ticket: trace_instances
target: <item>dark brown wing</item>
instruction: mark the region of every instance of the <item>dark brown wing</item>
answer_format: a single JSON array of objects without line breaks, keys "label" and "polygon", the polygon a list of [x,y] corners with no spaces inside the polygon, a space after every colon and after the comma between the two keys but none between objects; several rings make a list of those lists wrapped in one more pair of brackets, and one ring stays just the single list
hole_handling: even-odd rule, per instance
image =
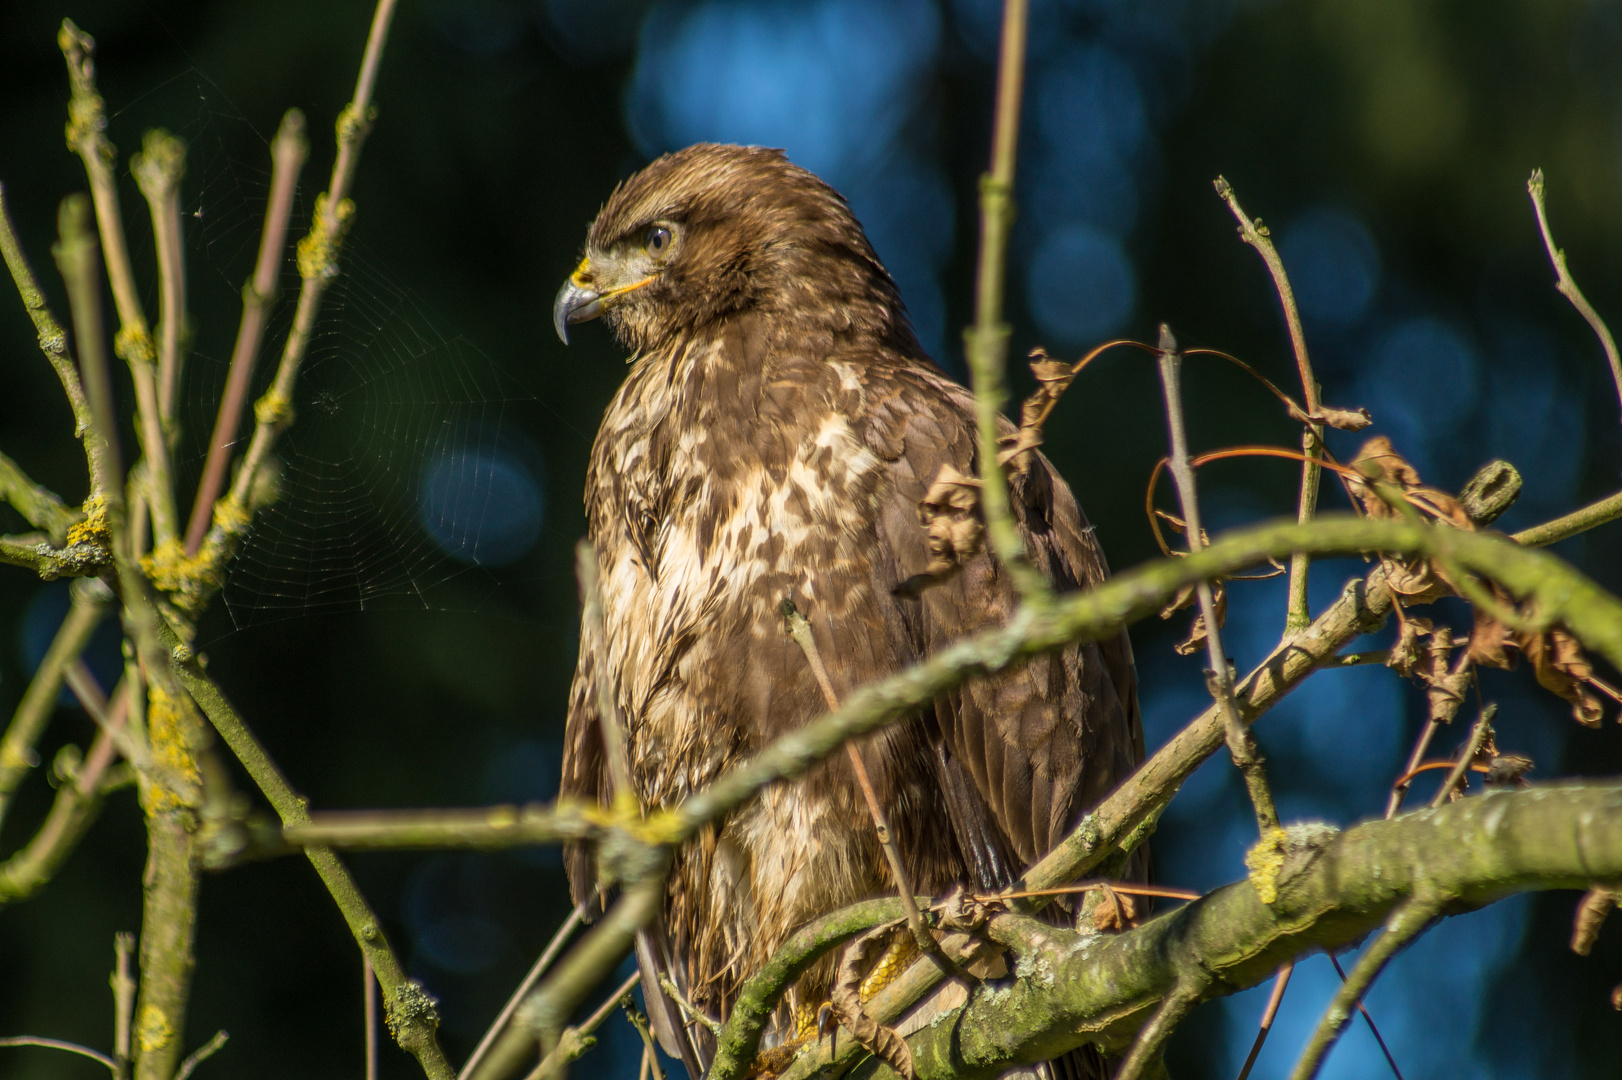
[{"label": "dark brown wing", "polygon": [[[931,718],[941,782],[964,861],[983,888],[1004,885],[1061,839],[1081,815],[1127,775],[1144,755],[1130,645],[1124,633],[1101,642],[1076,645],[1023,662],[992,678],[977,679],[937,702]],[[884,508],[880,539],[890,556],[874,572],[895,575],[890,586],[923,569],[928,560],[916,505],[944,463],[965,472],[974,465],[973,402],[969,392],[920,362],[870,365],[867,392],[869,445],[892,462],[893,487]],[[1027,475],[1014,483],[1013,502],[1033,562],[1061,592],[1093,586],[1107,578],[1107,565],[1091,529],[1069,489],[1040,454]],[[954,579],[925,591],[918,600],[897,599],[918,653],[926,656],[964,636],[1004,621],[1018,605],[1013,583],[987,553],[971,559]]]}]

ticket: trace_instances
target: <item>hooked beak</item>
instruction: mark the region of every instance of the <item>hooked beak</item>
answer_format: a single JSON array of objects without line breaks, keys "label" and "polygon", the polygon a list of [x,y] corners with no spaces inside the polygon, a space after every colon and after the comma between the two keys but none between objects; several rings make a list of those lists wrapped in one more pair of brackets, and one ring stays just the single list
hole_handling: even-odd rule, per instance
[{"label": "hooked beak", "polygon": [[566,346],[569,342],[567,328],[569,324],[588,321],[601,315],[604,309],[604,297],[596,291],[577,285],[571,276],[559,290],[554,303],[554,327],[560,339]]},{"label": "hooked beak", "polygon": [[583,260],[581,264],[559,290],[554,303],[554,327],[561,341],[568,345],[567,327],[571,324],[589,321],[600,316],[617,297],[647,285],[656,279],[652,275],[635,282],[600,292],[585,285],[590,260]]}]

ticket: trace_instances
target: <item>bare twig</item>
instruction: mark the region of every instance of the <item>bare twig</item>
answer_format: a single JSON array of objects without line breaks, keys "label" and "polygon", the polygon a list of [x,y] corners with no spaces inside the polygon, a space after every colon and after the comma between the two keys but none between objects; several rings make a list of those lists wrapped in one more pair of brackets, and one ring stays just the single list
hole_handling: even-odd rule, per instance
[{"label": "bare twig", "polygon": [[1554,520],[1513,534],[1512,538],[1526,547],[1542,547],[1565,539],[1622,517],[1622,491]]},{"label": "bare twig", "polygon": [[71,602],[69,610],[28,685],[0,742],[0,819],[4,818],[18,786],[38,760],[34,747],[54,711],[63,683],[63,672],[83,651],[108,610],[111,593],[96,579],[81,579],[70,588]]},{"label": "bare twig", "polygon": [[1528,182],[1528,191],[1532,200],[1540,232],[1557,275],[1556,287],[1571,303],[1590,326],[1599,339],[1608,361],[1619,396],[1622,396],[1622,356],[1607,326],[1580,290],[1568,270],[1565,252],[1556,246],[1548,223],[1545,206],[1545,183],[1541,168],[1533,170]]},{"label": "bare twig", "polygon": [[1239,1074],[1237,1080],[1247,1080],[1250,1073],[1269,1034],[1294,968],[1293,959],[1281,966],[1275,979],[1273,988],[1259,1025],[1256,1037]]},{"label": "bare twig", "polygon": [[[93,419],[72,358],[67,346],[67,335],[51,313],[16,237],[5,198],[4,186],[0,184],[0,251],[12,276],[24,305],[34,323],[40,347],[61,381],[75,420],[75,436],[84,441],[93,484],[100,473],[93,457],[98,446],[86,437]],[[92,489],[92,497],[100,489]]]},{"label": "bare twig", "polygon": [[[1233,697],[1233,673],[1222,646],[1221,631],[1210,584],[1203,579],[1195,586],[1205,631],[1209,660],[1206,676],[1208,687],[1223,716],[1227,744],[1232,759],[1242,773],[1255,810],[1260,834],[1265,838],[1279,830],[1278,817],[1253,736],[1240,718]],[[1162,323],[1160,330],[1160,372],[1165,396],[1171,451],[1168,467],[1178,489],[1190,552],[1199,552],[1204,542],[1193,471],[1190,465],[1180,390],[1180,357],[1169,327]]]},{"label": "bare twig", "polygon": [[1464,777],[1482,746],[1493,733],[1492,721],[1497,714],[1497,704],[1489,703],[1484,708],[1457,760],[1430,803],[1431,808],[1437,808],[1445,802]]},{"label": "bare twig", "polygon": [[180,204],[180,182],[184,174],[186,149],[184,141],[160,129],[146,132],[142,151],[131,158],[130,170],[148,204],[152,219],[159,275],[159,315],[157,353],[158,414],[170,438],[182,359],[180,354],[187,316],[185,273]]},{"label": "bare twig", "polygon": [[[892,834],[886,813],[878,799],[859,749],[854,741],[847,741],[844,748],[866,804],[880,843],[890,867],[900,899],[906,912],[909,930],[923,952],[938,952],[938,944],[930,933],[915,900],[915,892]],[[792,638],[804,652],[830,712],[838,711],[840,704],[815,642],[809,623],[789,598],[784,598],[780,605]]]},{"label": "bare twig", "polygon": [[110,980],[114,1001],[114,1058],[116,1063],[115,1076],[121,1079],[128,1075],[131,1058],[131,1034],[137,984],[129,969],[135,946],[135,935],[125,932],[115,933],[115,968]]},{"label": "bare twig", "polygon": [[228,1031],[221,1029],[209,1040],[186,1057],[175,1072],[172,1080],[187,1080],[201,1063],[222,1048],[229,1039]]},{"label": "bare twig", "polygon": [[123,501],[122,472],[117,436],[117,416],[105,346],[100,291],[97,281],[98,248],[91,230],[89,201],[81,194],[64,199],[59,216],[59,239],[52,251],[69,292],[75,343],[91,424],[86,436],[87,443],[96,442],[100,445],[90,455],[96,473],[91,477],[92,489],[100,493],[108,520],[102,531],[113,534],[112,520],[122,524]]},{"label": "bare twig", "polygon": [[569,1062],[577,1059],[593,1046],[595,1042],[591,1035],[611,1013],[615,1007],[624,1001],[641,977],[639,973],[631,975],[582,1025],[565,1029],[557,1044],[536,1067],[526,1076],[526,1080],[538,1080],[561,1072]]},{"label": "bare twig", "polygon": [[108,1068],[117,1076],[117,1064],[106,1055],[84,1046],[66,1041],[34,1036],[16,1036],[14,1037],[0,1037],[0,1047],[21,1046],[35,1046],[62,1050],[92,1059]]},{"label": "bare twig", "polygon": [[1392,911],[1380,933],[1368,943],[1314,1031],[1291,1074],[1290,1080],[1312,1080],[1317,1074],[1329,1049],[1341,1034],[1354,1008],[1358,1006],[1375,979],[1397,952],[1424,929],[1438,912],[1438,906],[1433,902],[1415,896]]},{"label": "bare twig", "polygon": [[338,259],[343,239],[353,219],[354,205],[348,196],[363,144],[375,115],[372,97],[382,54],[397,0],[378,0],[353,97],[339,118],[336,157],[328,187],[315,201],[310,231],[297,245],[301,285],[293,319],[271,387],[255,406],[256,428],[228,496],[235,508],[215,509],[215,524],[207,536],[219,531],[220,559],[226,557],[245,529],[251,490],[278,437],[293,421],[292,396],[324,293],[339,272]]},{"label": "bare twig", "polygon": [[696,1022],[719,1038],[724,1025],[700,1009],[686,998],[668,975],[661,973],[659,977],[660,989],[678,1005],[691,1022]]},{"label": "bare twig", "polygon": [[1027,32],[1027,0],[1005,0],[1002,26],[990,169],[980,180],[981,238],[976,277],[975,323],[965,333],[966,352],[975,394],[981,488],[980,497],[992,548],[1028,603],[1047,595],[1047,583],[1030,563],[1018,528],[1011,513],[1006,472],[998,465],[1003,407],[1006,402],[1005,366],[1009,329],[1003,320],[1006,255],[1013,216],[1013,188]]},{"label": "bare twig", "polygon": [[1197,1002],[1198,995],[1175,990],[1166,995],[1150,1019],[1140,1030],[1125,1060],[1115,1075],[1115,1080],[1139,1080],[1159,1057],[1167,1040]]},{"label": "bare twig", "polygon": [[54,493],[32,481],[15,462],[4,454],[0,454],[0,498],[14,507],[31,525],[46,532],[54,546],[60,547],[65,544],[69,529],[83,519],[84,515],[67,506]]},{"label": "bare twig", "polygon": [[[1310,361],[1297,306],[1283,263],[1260,220],[1253,221],[1244,213],[1230,184],[1220,175],[1212,184],[1238,222],[1241,238],[1261,255],[1272,278],[1283,309],[1302,385],[1306,412],[1310,418],[1321,412],[1319,390]],[[1303,449],[1309,459],[1303,465],[1298,505],[1298,521],[1303,524],[1311,520],[1315,512],[1321,470],[1317,461],[1323,454],[1323,425],[1309,420],[1303,433]],[[1296,633],[1310,622],[1307,592],[1308,558],[1298,553],[1292,556],[1289,583],[1286,635]]]},{"label": "bare twig", "polygon": [[266,217],[254,271],[243,292],[243,311],[220,404],[186,534],[186,555],[195,556],[211,521],[214,504],[222,490],[243,409],[247,399],[268,316],[275,301],[297,179],[308,152],[304,115],[294,108],[285,114],[272,145],[272,174]]},{"label": "bare twig", "polygon": [[[631,884],[595,928],[571,950],[515,1014],[514,1021],[492,1047],[479,1068],[471,1074],[471,1080],[493,1080],[510,1075],[539,1039],[544,1055],[542,1065],[552,1071],[567,1061],[558,1059],[548,1060],[559,1048],[567,1018],[630,950],[637,933],[657,917],[662,907],[664,885],[663,875]],[[645,988],[645,993],[651,996],[652,988]]]},{"label": "bare twig", "polygon": [[364,1056],[364,1072],[365,1080],[377,1080],[377,1028],[375,978],[369,958],[363,952],[363,992]]},{"label": "bare twig", "polygon": [[[1402,1075],[1390,1051],[1365,1004],[1359,1000],[1358,1010],[1386,1060],[1388,1065],[1396,1080],[1403,1080]],[[1347,980],[1347,976],[1338,959],[1331,950],[1327,955],[1343,985]]]},{"label": "bare twig", "polygon": [[589,906],[597,902],[598,896],[594,894],[578,904],[556,933],[484,1035],[458,1074],[459,1080],[471,1075],[495,1039],[505,1028],[511,1016],[561,951],[574,929],[580,925]]}]

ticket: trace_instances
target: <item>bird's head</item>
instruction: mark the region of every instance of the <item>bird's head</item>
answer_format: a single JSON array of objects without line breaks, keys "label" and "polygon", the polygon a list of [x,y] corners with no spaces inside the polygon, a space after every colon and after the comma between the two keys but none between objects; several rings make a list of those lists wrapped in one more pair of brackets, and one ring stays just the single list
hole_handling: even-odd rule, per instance
[{"label": "bird's head", "polygon": [[719,327],[728,317],[750,310],[789,313],[802,320],[811,311],[840,325],[802,329],[837,332],[863,327],[899,329],[911,337],[897,293],[842,196],[811,173],[790,163],[779,150],[700,143],[658,159],[616,187],[590,227],[582,260],[556,296],[553,325],[566,344],[568,326],[603,316],[624,346],[638,352]]}]

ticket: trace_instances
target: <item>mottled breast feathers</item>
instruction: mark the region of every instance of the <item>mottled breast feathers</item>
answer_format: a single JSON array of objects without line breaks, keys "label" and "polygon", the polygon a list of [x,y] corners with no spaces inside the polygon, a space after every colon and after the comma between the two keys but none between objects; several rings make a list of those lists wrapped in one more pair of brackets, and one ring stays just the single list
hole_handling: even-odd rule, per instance
[{"label": "mottled breast feathers", "polygon": [[[586,494],[590,535],[598,554],[604,614],[602,636],[583,636],[567,725],[563,793],[578,798],[607,800],[595,685],[604,679],[625,724],[634,785],[644,806],[671,805],[826,707],[805,655],[789,637],[778,605],[789,597],[806,617],[839,696],[1008,618],[1018,600],[1007,574],[985,553],[968,560],[957,576],[908,600],[894,590],[930,561],[916,507],[943,465],[974,473],[973,399],[922,353],[891,283],[842,198],[774,151],[703,145],[666,156],[620,186],[593,223],[575,292],[599,297],[610,328],[638,356],[606,412],[592,451]],[[972,682],[860,746],[915,885],[937,894],[960,882],[987,889],[1003,885],[1046,851],[1142,758],[1142,741],[1130,648],[1125,637],[1067,648]],[[744,979],[801,923],[894,886],[847,761],[840,754],[795,783],[777,785],[677,853],[657,957],[698,1004],[722,1015]],[[1032,561],[1061,592],[1099,583],[1108,573],[1092,531],[1065,482],[1040,455],[1012,493]],[[793,1006],[816,1003],[828,990],[826,966],[797,985],[776,1036],[783,1038]],[[572,848],[567,865],[577,897],[595,886],[590,852]],[[654,227],[670,229],[668,251],[637,247]],[[686,1041],[702,1065],[710,1045],[700,1030]]]}]

